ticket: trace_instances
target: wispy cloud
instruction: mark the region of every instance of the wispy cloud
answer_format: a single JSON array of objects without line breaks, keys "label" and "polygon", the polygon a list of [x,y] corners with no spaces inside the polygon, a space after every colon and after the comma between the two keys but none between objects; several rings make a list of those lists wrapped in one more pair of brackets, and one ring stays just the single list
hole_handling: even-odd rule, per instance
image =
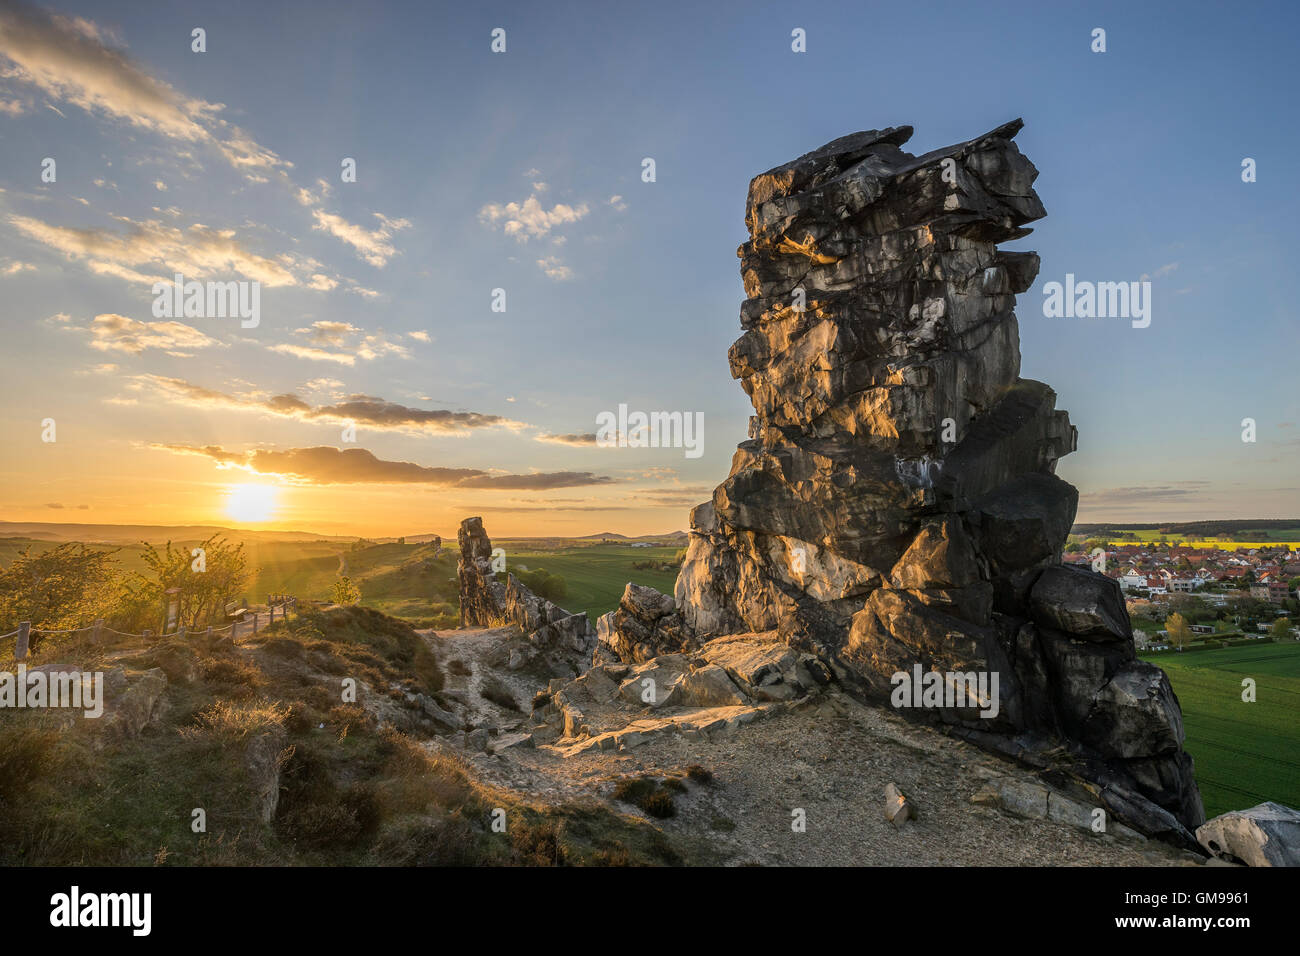
[{"label": "wispy cloud", "polygon": [[307,344],[283,343],[268,346],[271,351],[316,361],[326,361],[351,366],[359,359],[370,361],[387,356],[410,358],[410,351],[404,345],[389,341],[384,331],[369,333],[347,322],[321,320],[307,327],[296,329],[295,334],[304,338]]},{"label": "wispy cloud", "polygon": [[361,483],[426,484],[435,486],[509,490],[540,490],[612,483],[614,479],[587,472],[541,472],[533,474],[493,474],[482,469],[427,466],[411,462],[380,459],[366,449],[340,449],[329,446],[282,449],[255,449],[243,452],[228,451],[220,446],[193,446],[178,444],[153,444],[153,448],[183,455],[195,455],[211,459],[223,468],[238,468],[254,474],[313,484],[352,484]]},{"label": "wispy cloud", "polygon": [[259,393],[236,395],[207,388],[180,378],[144,374],[131,377],[129,389],[176,403],[209,409],[223,409],[259,413],[302,421],[338,425],[353,423],[379,430],[454,435],[465,435],[475,429],[499,427],[517,430],[526,425],[500,416],[464,411],[413,408],[366,395],[352,395],[344,400],[326,405],[312,405],[293,393],[274,395]]},{"label": "wispy cloud", "polygon": [[535,440],[539,442],[581,447],[586,446],[595,446],[597,438],[595,433],[580,434],[576,433],[564,434],[543,433],[535,436]]},{"label": "wispy cloud", "polygon": [[1151,504],[1181,501],[1202,493],[1209,482],[1205,481],[1188,481],[1159,485],[1123,486],[1081,493],[1081,502],[1091,507],[1098,507],[1112,505]]},{"label": "wispy cloud", "polygon": [[347,366],[355,366],[356,358],[353,354],[333,352],[318,347],[298,345],[291,343],[280,343],[268,346],[270,351],[312,361],[321,361],[332,362]]},{"label": "wispy cloud", "polygon": [[291,165],[219,116],[225,106],[185,95],[151,74],[122,50],[108,44],[116,39],[90,20],[62,16],[26,4],[6,3],[0,10],[0,57],[12,64],[6,71],[7,79],[30,85],[57,103],[73,106],[179,142],[210,145],[234,167],[252,176]]},{"label": "wispy cloud", "polygon": [[397,252],[391,241],[393,234],[411,225],[407,219],[392,219],[379,213],[374,214],[382,225],[372,230],[350,222],[338,215],[316,209],[311,213],[316,221],[315,229],[324,231],[352,246],[365,261],[377,268],[383,268]]},{"label": "wispy cloud", "polygon": [[[172,274],[179,272],[189,277],[236,273],[269,286],[292,286],[300,282],[289,266],[299,265],[293,257],[284,256],[274,259],[252,253],[238,239],[234,230],[214,230],[197,223],[184,230],[153,220],[138,222],[120,217],[127,225],[122,233],[100,228],[73,228],[53,225],[31,217],[11,215],[8,220],[19,232],[58,251],[75,260],[84,260],[91,271],[137,282],[171,281]],[[160,274],[149,275],[139,272],[140,268],[159,270]]]},{"label": "wispy cloud", "polygon": [[547,277],[557,281],[569,280],[573,277],[574,272],[557,257],[552,256],[537,259],[537,264]]},{"label": "wispy cloud", "polygon": [[102,351],[118,351],[135,354],[156,348],[176,357],[189,357],[193,350],[199,350],[218,344],[215,340],[196,329],[178,321],[140,321],[114,313],[95,315],[89,328],[92,336],[91,346]]},{"label": "wispy cloud", "polygon": [[1180,262],[1171,262],[1159,267],[1151,273],[1143,273],[1139,279],[1143,281],[1155,278],[1162,278],[1177,271],[1180,266]]}]

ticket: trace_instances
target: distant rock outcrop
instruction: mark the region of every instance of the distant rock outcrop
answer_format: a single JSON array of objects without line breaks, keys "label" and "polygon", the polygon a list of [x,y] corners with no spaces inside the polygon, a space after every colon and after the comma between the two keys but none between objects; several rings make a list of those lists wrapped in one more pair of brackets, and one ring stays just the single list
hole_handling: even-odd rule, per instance
[{"label": "distant rock outcrop", "polygon": [[505,587],[497,578],[492,568],[492,544],[483,526],[481,516],[463,519],[458,532],[460,555],[458,567],[460,618],[462,627],[495,627],[505,624],[503,609],[505,601]]},{"label": "distant rock outcrop", "polygon": [[742,337],[730,348],[730,367],[755,406],[747,440],[738,445],[730,475],[691,515],[690,543],[671,605],[631,590],[602,624],[601,645],[629,663],[733,633],[776,631],[796,649],[817,654],[846,682],[869,696],[888,697],[905,675],[987,675],[994,700],[944,697],[922,711],[970,739],[1043,767],[1067,768],[1098,787],[1103,804],[1144,831],[1195,845],[1191,833],[1204,819],[1176,698],[1162,670],[1136,659],[1130,623],[1117,584],[1104,576],[1059,566],[1061,549],[1076,512],[1077,490],[1054,475],[1056,461],[1076,447],[1076,431],[1046,384],[1021,378],[1015,295],[1028,289],[1040,268],[1036,253],[999,251],[997,242],[1021,238],[1046,211],[1032,187],[1038,171],[1012,142],[1022,124],[1018,119],[970,141],[916,157],[900,149],[913,133],[909,126],[852,134],[754,178],[745,213],[750,238],[738,249],[747,299],[741,307]]},{"label": "distant rock outcrop", "polygon": [[528,640],[510,654],[508,667],[519,668],[542,658],[550,670],[566,670],[559,664],[568,663],[567,670],[574,672],[590,663],[596,640],[595,631],[586,613],[572,613],[536,595],[511,573],[504,584],[499,581],[493,568],[493,547],[479,516],[462,520],[458,535],[460,554],[458,569],[461,622],[463,627],[501,627],[514,625]]}]

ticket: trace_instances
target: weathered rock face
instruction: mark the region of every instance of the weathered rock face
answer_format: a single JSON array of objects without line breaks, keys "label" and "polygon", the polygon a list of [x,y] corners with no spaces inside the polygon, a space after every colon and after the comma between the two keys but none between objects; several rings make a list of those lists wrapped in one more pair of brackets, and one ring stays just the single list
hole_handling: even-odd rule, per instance
[{"label": "weathered rock face", "polygon": [[595,631],[585,613],[572,613],[535,594],[510,573],[502,584],[492,569],[492,545],[479,517],[463,519],[458,535],[461,552],[458,569],[461,621],[462,627],[500,627],[514,625],[527,637],[527,643],[513,650],[508,667],[519,668],[542,657],[544,665],[554,671],[561,662],[568,662],[570,671],[588,665],[595,646]]},{"label": "weathered rock face", "polygon": [[505,602],[505,587],[497,579],[492,569],[492,544],[484,528],[480,517],[471,517],[463,520],[458,532],[458,543],[461,551],[458,568],[461,627],[488,627],[501,626],[505,621],[501,610]]},{"label": "weathered rock face", "polygon": [[620,661],[626,663],[640,663],[662,655],[679,653],[697,646],[694,634],[676,611],[673,597],[649,587],[628,583],[618,607],[597,619],[597,663]]},{"label": "weathered rock face", "polygon": [[[1117,584],[1103,576],[1058,566],[1077,505],[1077,490],[1054,475],[1057,460],[1075,449],[1076,433],[1048,385],[1021,378],[1015,296],[1033,283],[1040,262],[1033,252],[1000,252],[996,243],[1028,235],[1026,224],[1046,214],[1032,186],[1038,172],[1012,141],[1022,125],[1016,120],[968,142],[916,157],[900,149],[913,132],[907,127],[851,134],[752,180],[745,215],[750,237],[738,250],[747,299],[740,308],[743,333],[730,349],[730,367],[756,411],[726,480],[691,516],[691,540],[675,590],[676,612],[700,644],[718,635],[775,630],[799,650],[813,651],[866,693],[889,694],[896,674],[914,671],[997,675],[996,708],[937,706],[932,713],[972,739],[1018,754],[1046,753],[1063,742],[1110,799],[1109,805],[1152,832],[1171,832],[1187,843],[1204,817],[1183,741],[1179,704],[1161,670],[1135,660],[1130,623]],[[639,615],[620,607],[601,640],[625,661],[645,659]]]}]

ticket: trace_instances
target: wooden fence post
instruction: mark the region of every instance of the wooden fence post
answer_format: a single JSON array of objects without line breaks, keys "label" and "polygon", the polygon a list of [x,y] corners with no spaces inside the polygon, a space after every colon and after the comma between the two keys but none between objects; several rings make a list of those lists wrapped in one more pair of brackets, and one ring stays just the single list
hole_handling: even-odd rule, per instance
[{"label": "wooden fence post", "polygon": [[96,645],[100,644],[102,640],[102,634],[104,623],[103,618],[95,620],[92,631],[92,643]]},{"label": "wooden fence post", "polygon": [[177,638],[182,641],[184,641],[186,636],[187,628],[183,625],[179,625],[177,633]]},{"label": "wooden fence post", "polygon": [[205,644],[210,645],[212,641],[213,635],[213,628],[209,625],[206,630],[205,635]]},{"label": "wooden fence post", "polygon": [[258,626],[258,615],[255,610],[253,614],[252,632],[253,636],[257,636]]},{"label": "wooden fence post", "polygon": [[16,643],[15,658],[20,661],[25,660],[28,652],[30,631],[30,622],[20,622]]}]

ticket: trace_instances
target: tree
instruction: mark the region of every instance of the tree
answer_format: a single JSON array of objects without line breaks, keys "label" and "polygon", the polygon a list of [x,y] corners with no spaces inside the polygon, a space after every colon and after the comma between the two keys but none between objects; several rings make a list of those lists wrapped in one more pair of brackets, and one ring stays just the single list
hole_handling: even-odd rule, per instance
[{"label": "tree", "polygon": [[332,591],[332,600],[338,605],[355,605],[359,603],[362,595],[359,587],[347,575],[343,575],[334,583]]},{"label": "tree", "polygon": [[144,544],[143,560],[154,575],[152,579],[137,573],[127,599],[134,606],[146,609],[146,626],[162,626],[165,592],[171,589],[179,589],[179,610],[177,624],[189,628],[218,623],[224,619],[226,606],[245,592],[250,576],[243,544],[233,545],[219,535],[213,535],[194,549],[175,547],[169,540],[162,550],[149,543]]},{"label": "tree", "polygon": [[1140,616],[1147,619],[1154,620],[1157,618],[1157,610],[1154,604],[1150,600],[1142,599],[1134,599],[1126,602],[1126,607],[1131,618]]},{"label": "tree", "polygon": [[1190,641],[1192,633],[1188,624],[1181,614],[1173,613],[1166,621],[1166,629],[1171,643],[1179,650],[1183,650]]},{"label": "tree", "polygon": [[1065,553],[1069,553],[1071,554],[1080,552],[1082,549],[1081,545],[1076,541],[1069,541],[1064,548]]},{"label": "tree", "polygon": [[1289,619],[1284,617],[1279,617],[1274,622],[1270,630],[1270,636],[1277,640],[1291,639],[1291,627]]},{"label": "tree", "polygon": [[88,626],[98,618],[111,618],[121,592],[121,583],[113,551],[97,550],[78,543],[66,543],[33,556],[30,546],[18,554],[8,567],[0,570],[0,628],[7,632],[23,621],[30,621],[33,628],[39,630],[69,630]]}]

